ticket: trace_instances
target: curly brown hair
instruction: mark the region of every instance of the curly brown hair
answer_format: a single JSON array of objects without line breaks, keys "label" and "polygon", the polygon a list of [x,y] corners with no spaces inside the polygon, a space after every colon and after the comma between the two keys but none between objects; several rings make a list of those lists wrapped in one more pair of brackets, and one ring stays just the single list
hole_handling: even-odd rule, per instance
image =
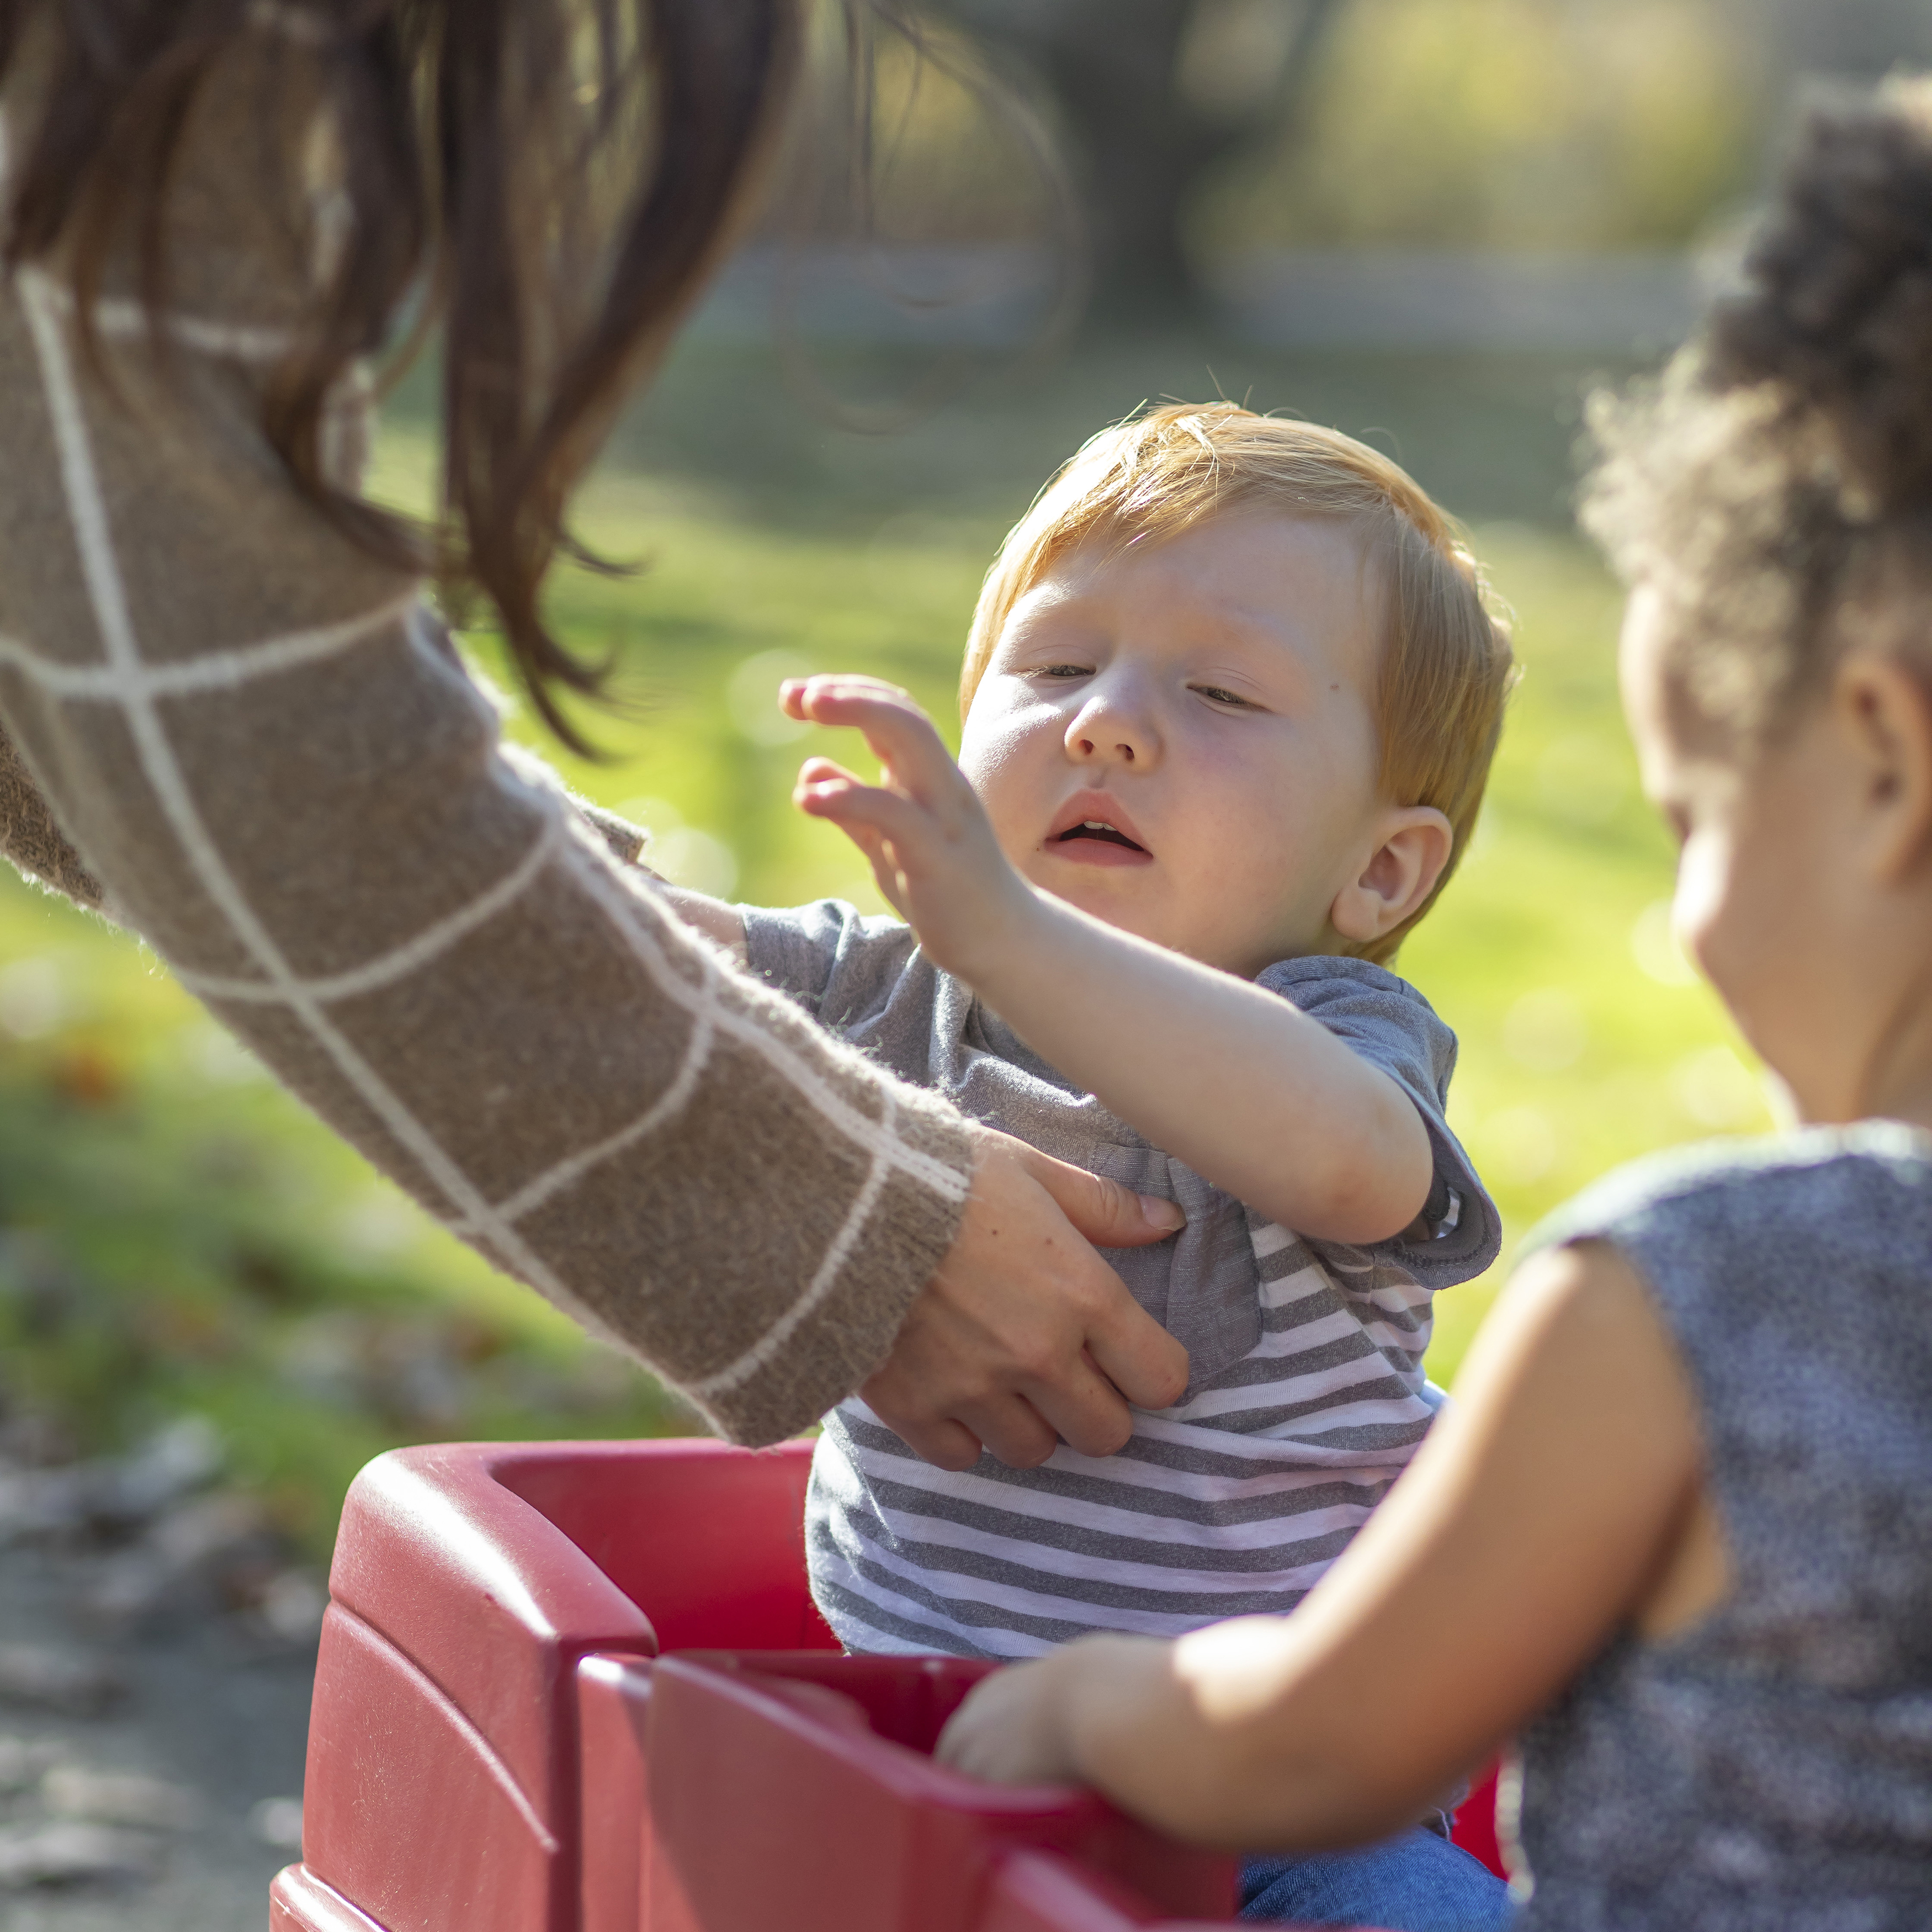
[{"label": "curly brown hair", "polygon": [[1736,287],[1715,303],[1703,331],[1656,380],[1624,396],[1593,398],[1588,417],[1599,454],[1582,504],[1583,520],[1626,579],[1660,593],[1670,610],[1674,671],[1700,712],[1748,741],[1774,734],[1820,687],[1854,634],[1886,642],[1887,622],[1932,590],[1932,78],[1900,78],[1810,113],[1775,201],[1754,233]]}]

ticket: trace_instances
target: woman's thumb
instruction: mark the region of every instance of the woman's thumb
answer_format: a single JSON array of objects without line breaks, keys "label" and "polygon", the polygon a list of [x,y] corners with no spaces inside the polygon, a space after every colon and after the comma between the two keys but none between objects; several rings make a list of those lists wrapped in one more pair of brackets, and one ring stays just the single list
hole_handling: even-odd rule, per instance
[{"label": "woman's thumb", "polygon": [[1096,1247],[1130,1247],[1149,1244],[1171,1237],[1186,1225],[1186,1216],[1178,1204],[1156,1196],[1138,1193],[1119,1183],[1028,1149],[1027,1162],[1029,1171],[1053,1198],[1073,1227]]}]

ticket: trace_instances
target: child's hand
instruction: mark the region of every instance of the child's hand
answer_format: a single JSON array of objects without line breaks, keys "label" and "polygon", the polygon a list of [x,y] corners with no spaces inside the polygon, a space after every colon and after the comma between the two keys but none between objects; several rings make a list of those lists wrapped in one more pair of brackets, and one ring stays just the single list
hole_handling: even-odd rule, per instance
[{"label": "child's hand", "polygon": [[982,1679],[946,1725],[934,1750],[938,1760],[970,1775],[1007,1784],[1092,1782],[1096,1716],[1106,1724],[1133,1724],[1166,1709],[1175,1701],[1172,1644],[1143,1637],[1102,1634],[1082,1638],[1039,1659],[1008,1666]]},{"label": "child's hand", "polygon": [[1058,1694],[1067,1676],[1070,1652],[1084,1647],[1078,1645],[1032,1661],[1012,1665],[986,1676],[970,1693],[946,1726],[934,1750],[938,1760],[970,1776],[1007,1784],[1076,1782],[1078,1774],[1065,1720],[1064,1700]]},{"label": "child's hand", "polygon": [[1035,904],[1033,891],[1002,854],[982,806],[925,713],[905,692],[875,679],[854,676],[822,676],[784,683],[780,704],[795,719],[860,730],[884,768],[880,785],[870,785],[832,760],[814,758],[802,766],[793,798],[800,809],[836,824],[867,856],[884,896],[914,928],[927,952],[941,968],[973,982],[974,962],[1010,944],[1013,928]]}]

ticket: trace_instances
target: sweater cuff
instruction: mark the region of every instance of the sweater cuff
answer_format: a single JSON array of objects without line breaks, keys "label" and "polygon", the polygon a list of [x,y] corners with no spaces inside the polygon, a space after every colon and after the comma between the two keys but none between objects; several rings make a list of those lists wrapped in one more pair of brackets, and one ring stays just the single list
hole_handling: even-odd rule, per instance
[{"label": "sweater cuff", "polygon": [[[909,1310],[936,1272],[954,1243],[964,1210],[964,1198],[948,1199],[904,1174],[893,1174],[854,1242],[833,1288],[808,1312],[802,1305],[794,1310],[797,1322],[766,1364],[726,1394],[690,1395],[718,1432],[740,1444],[760,1448],[797,1436],[856,1390],[886,1361]],[[970,1179],[976,1155],[970,1127],[934,1095],[895,1088],[898,1139]]]}]

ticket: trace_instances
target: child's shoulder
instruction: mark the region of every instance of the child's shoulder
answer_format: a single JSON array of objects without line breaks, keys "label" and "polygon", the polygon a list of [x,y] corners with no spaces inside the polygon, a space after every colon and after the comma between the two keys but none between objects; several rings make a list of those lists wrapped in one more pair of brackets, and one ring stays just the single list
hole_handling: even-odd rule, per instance
[{"label": "child's shoulder", "polygon": [[1525,1252],[1595,1238],[1639,1250],[1659,1243],[1712,1244],[1729,1253],[1775,1250],[1783,1255],[1864,1245],[1872,1239],[1921,1240],[1932,1228],[1932,1134],[1904,1123],[1870,1120],[1844,1126],[1807,1128],[1753,1138],[1705,1143],[1648,1156],[1610,1173],[1548,1217],[1527,1237]]},{"label": "child's shoulder", "polygon": [[1270,964],[1256,976],[1256,985],[1285,999],[1378,1063],[1420,1096],[1431,1096],[1438,1110],[1445,1103],[1458,1053],[1456,1036],[1419,991],[1388,968],[1355,957],[1322,955],[1289,958]]},{"label": "child's shoulder", "polygon": [[1411,1005],[1433,1016],[1433,1008],[1417,988],[1390,969],[1365,959],[1347,956],[1324,954],[1292,956],[1271,964],[1256,976],[1256,983],[1306,1005],[1310,998],[1337,1000],[1355,998],[1381,998]]},{"label": "child's shoulder", "polygon": [[919,950],[916,937],[904,922],[889,917],[868,916],[843,901],[826,899],[785,909],[742,907],[748,968],[754,974],[791,994],[828,1024],[868,1014],[886,1005]]}]

